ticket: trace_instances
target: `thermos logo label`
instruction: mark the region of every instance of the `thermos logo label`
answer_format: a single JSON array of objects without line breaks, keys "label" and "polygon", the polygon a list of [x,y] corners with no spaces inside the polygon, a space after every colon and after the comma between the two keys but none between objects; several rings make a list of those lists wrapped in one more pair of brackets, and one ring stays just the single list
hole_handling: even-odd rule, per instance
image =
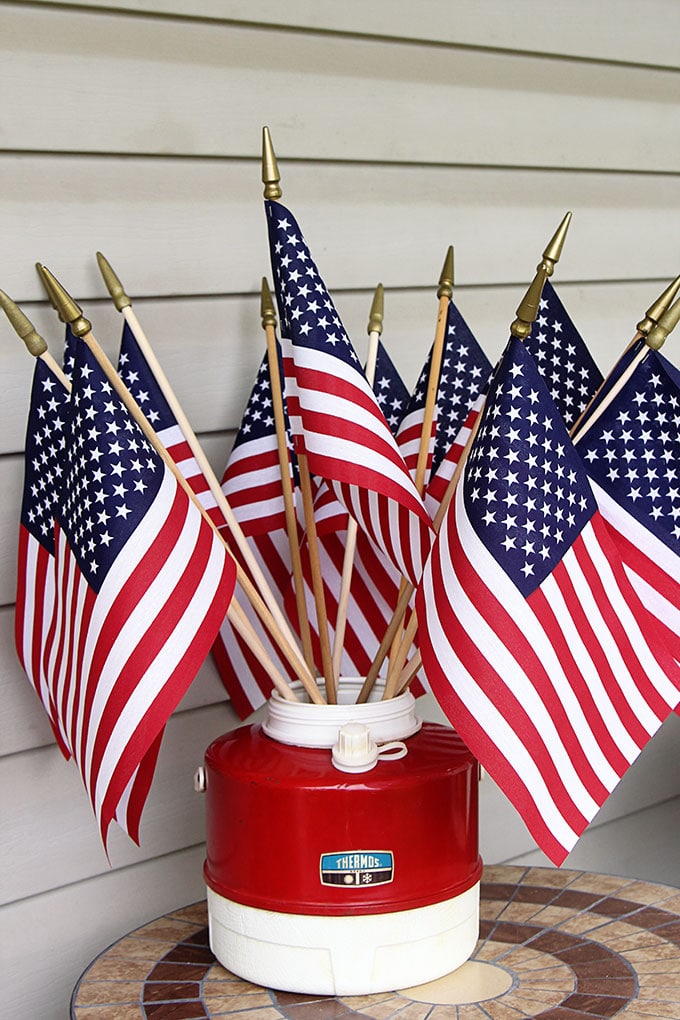
[{"label": "thermos logo label", "polygon": [[392,882],[394,875],[394,857],[391,851],[344,851],[343,852],[322,854],[320,861],[320,874],[322,885],[360,886],[382,884]]}]

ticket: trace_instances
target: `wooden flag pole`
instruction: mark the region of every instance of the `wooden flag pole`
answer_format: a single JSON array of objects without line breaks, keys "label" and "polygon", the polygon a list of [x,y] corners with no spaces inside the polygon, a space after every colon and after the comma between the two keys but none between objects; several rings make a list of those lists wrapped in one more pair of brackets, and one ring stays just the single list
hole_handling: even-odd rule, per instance
[{"label": "wooden flag pole", "polygon": [[[645,316],[637,325],[635,334],[611,370],[610,375],[614,371],[621,360],[642,337],[648,337],[653,329],[658,325],[660,320],[680,291],[680,274],[671,283],[648,309]],[[578,434],[581,424],[588,414],[592,405],[597,398],[606,383],[605,379],[573,425],[570,433],[573,438]]]},{"label": "wooden flag pole", "polygon": [[[91,324],[82,315],[80,308],[45,266],[43,276],[56,303],[60,318],[71,325],[72,332],[86,343],[110,383],[149,442],[222,542],[235,564],[238,582],[256,612],[296,674],[314,703],[323,703],[323,699],[315,684],[310,681],[307,669],[278,627],[252,582],[233,555],[225,540],[203,508],[120,377],[91,332]],[[289,694],[283,697],[296,697],[289,687]]]},{"label": "wooden flag pole", "polygon": [[[336,686],[338,682],[346,628],[349,597],[356,547],[358,528],[356,520],[350,516],[348,522],[335,627],[333,654],[333,670]],[[372,387],[374,383],[379,340],[383,330],[384,308],[384,294],[383,287],[380,282],[375,290],[368,323],[368,345],[365,372],[368,383]]]},{"label": "wooden flag pole", "polygon": [[[449,245],[440,276],[437,294],[439,302],[435,333],[431,354],[426,394],[414,483],[421,497],[425,487],[425,478],[430,448],[432,428],[441,373],[441,365],[446,335],[446,330],[449,306],[452,298],[454,278],[454,258],[453,247]],[[402,640],[402,623],[396,632],[390,652],[390,657],[384,697],[391,697],[389,691],[393,689],[398,668],[395,664],[400,658],[399,650]],[[400,593],[409,585],[407,579],[402,577],[400,585]]]},{"label": "wooden flag pole", "polygon": [[[173,390],[133,309],[131,300],[109,262],[101,252],[97,252],[97,260],[102,277],[118,311],[122,313],[132,332],[167,402],[223,516],[254,582],[274,619],[292,647],[297,648],[297,641],[258,563],[235,515],[181,405]],[[310,678],[314,677],[313,664],[310,670]]]},{"label": "wooden flag pole", "polygon": [[282,382],[279,367],[278,346],[275,333],[276,319],[272,297],[265,277],[263,277],[261,295],[261,319],[266,338],[267,354],[276,432],[278,455],[286,524],[291,560],[295,597],[304,657],[311,674],[315,676],[315,667],[310,626],[307,610],[300,549],[300,540],[291,479]]},{"label": "wooden flag pole", "polygon": [[296,434],[294,438],[294,449],[298,465],[308,550],[311,578],[317,618],[317,625],[321,654],[321,664],[325,683],[326,697],[329,704],[337,704],[337,696],[328,628],[328,623],[321,567],[318,548],[318,539],[315,522],[311,479],[303,437]]},{"label": "wooden flag pole", "polygon": [[580,429],[573,428],[571,433],[574,443],[578,443],[586,434],[613,401],[651,350],[659,350],[680,319],[680,297],[660,316],[658,323],[650,331],[644,344],[629,365],[589,417],[585,421]]}]

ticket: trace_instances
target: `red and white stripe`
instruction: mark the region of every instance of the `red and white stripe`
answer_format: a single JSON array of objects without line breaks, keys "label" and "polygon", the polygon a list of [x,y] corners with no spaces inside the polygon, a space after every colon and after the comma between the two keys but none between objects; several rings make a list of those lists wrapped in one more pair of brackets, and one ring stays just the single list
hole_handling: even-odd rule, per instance
[{"label": "red and white stripe", "polygon": [[453,442],[442,459],[435,473],[428,483],[424,498],[425,505],[433,520],[436,515],[452,478],[460,461],[485,402],[486,392],[480,393],[470,408],[465,420]]},{"label": "red and white stripe", "polygon": [[[166,721],[190,685],[212,643],[227,610],[235,582],[235,570],[222,544],[166,467],[160,489],[144,517],[112,565],[98,594],[87,584],[63,531],[57,525],[55,554],[56,584],[55,630],[46,665],[55,704],[62,717],[72,751],[94,809],[103,838],[136,769],[152,749]],[[132,827],[141,810],[139,803],[133,809]]]},{"label": "red and white stripe", "polygon": [[596,514],[546,581],[525,600],[474,531],[467,517],[460,484],[427,565],[416,603],[420,626],[420,645],[426,674],[438,701],[472,751],[517,808],[538,844],[559,865],[618,781],[679,699],[680,675],[677,664],[656,645],[652,651],[644,633],[650,624],[613,549],[604,521]]},{"label": "red and white stripe", "polygon": [[257,535],[286,527],[279,458],[275,434],[258,439],[249,440],[232,449],[222,483],[222,489],[245,535]]},{"label": "red and white stripe", "polygon": [[175,424],[159,431],[157,436],[175,463],[213,522],[219,527],[225,526],[225,519],[210,488],[210,484],[201,469],[179,424]]},{"label": "red and white stripe", "polygon": [[400,572],[417,584],[430,547],[432,534],[430,520],[372,392],[364,376],[339,358],[282,341],[289,411],[293,433],[303,436],[311,472],[328,481],[336,496],[363,529]]},{"label": "red and white stripe", "polygon": [[70,759],[71,753],[67,738],[61,726],[45,671],[43,657],[54,612],[55,592],[54,557],[20,524],[18,550],[17,589],[15,613],[15,642],[19,659],[47,714],[59,747],[65,757]]}]

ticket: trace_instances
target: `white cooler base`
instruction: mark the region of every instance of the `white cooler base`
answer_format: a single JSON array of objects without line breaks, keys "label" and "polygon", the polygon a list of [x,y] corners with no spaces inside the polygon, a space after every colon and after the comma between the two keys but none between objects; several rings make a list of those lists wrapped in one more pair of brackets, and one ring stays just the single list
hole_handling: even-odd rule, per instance
[{"label": "white cooler base", "polygon": [[466,892],[446,901],[420,908],[382,914],[343,916],[324,916],[280,913],[249,907],[224,898],[207,888],[211,948],[220,963],[231,972],[256,984],[283,990],[324,995],[361,995],[413,986],[437,979],[461,966],[473,952],[479,932],[479,887],[479,882]]}]

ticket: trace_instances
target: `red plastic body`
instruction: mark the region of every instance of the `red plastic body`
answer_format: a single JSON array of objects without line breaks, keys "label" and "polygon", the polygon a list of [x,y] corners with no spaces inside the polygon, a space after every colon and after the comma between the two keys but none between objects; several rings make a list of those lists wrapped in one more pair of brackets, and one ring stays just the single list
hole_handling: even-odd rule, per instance
[{"label": "red plastic body", "polygon": [[[247,906],[286,913],[337,915],[381,913],[416,908],[452,898],[473,886],[479,880],[482,865],[478,852],[478,764],[455,732],[439,724],[425,723],[420,731],[406,741],[409,754],[397,761],[381,761],[372,771],[348,775],[333,768],[329,750],[286,746],[266,736],[259,725],[240,728],[215,740],[206,751],[207,855],[204,872],[207,885],[219,895]],[[356,863],[357,870],[347,879],[343,873],[336,881],[356,884],[324,884],[322,855],[335,855],[338,867]],[[370,872],[371,863],[391,856],[393,872]]]}]

